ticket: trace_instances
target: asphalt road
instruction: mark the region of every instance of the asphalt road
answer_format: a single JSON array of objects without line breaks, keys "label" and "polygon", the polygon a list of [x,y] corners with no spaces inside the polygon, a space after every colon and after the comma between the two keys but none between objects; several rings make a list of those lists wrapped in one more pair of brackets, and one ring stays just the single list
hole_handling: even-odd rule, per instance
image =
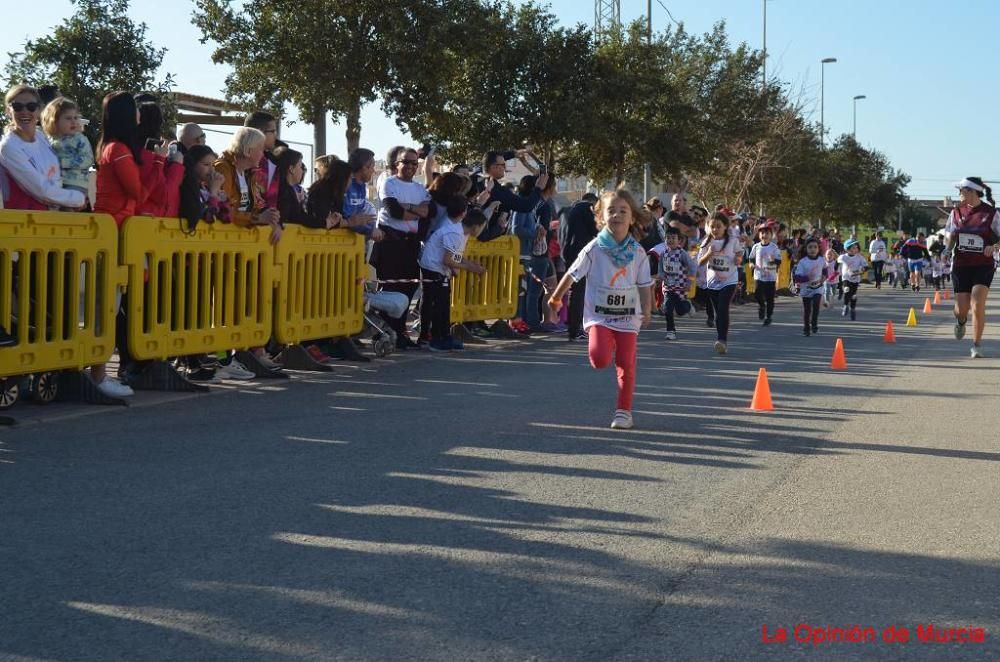
[{"label": "asphalt road", "polygon": [[[58,405],[15,408],[22,425],[0,431],[0,659],[25,660],[501,660],[1000,659],[999,359],[969,360],[968,343],[951,340],[950,315],[942,308],[907,330],[905,313],[925,295],[864,289],[857,323],[825,310],[819,337],[801,338],[799,300],[780,299],[775,325],[763,330],[751,305],[737,310],[727,357],[712,354],[713,333],[700,319],[680,321],[680,341],[667,343],[661,319],[641,335],[634,431],[608,430],[614,403],[613,373],[592,371],[582,346],[558,338],[506,343],[447,356],[410,353],[368,365],[346,364],[327,375],[296,374],[293,381],[232,386],[199,397],[141,393],[130,409]],[[874,628],[877,642],[796,643],[797,625]],[[986,643],[928,644],[917,641],[916,625],[986,628]],[[768,368],[777,412],[758,415],[747,410],[759,366]],[[844,339],[850,369],[838,373],[827,368],[836,336]],[[907,627],[910,643],[884,643],[881,632],[890,624]],[[995,304],[985,347],[1000,357]],[[886,319],[896,322],[897,345],[881,343]],[[762,643],[764,624],[773,638],[783,625],[788,643]]]}]

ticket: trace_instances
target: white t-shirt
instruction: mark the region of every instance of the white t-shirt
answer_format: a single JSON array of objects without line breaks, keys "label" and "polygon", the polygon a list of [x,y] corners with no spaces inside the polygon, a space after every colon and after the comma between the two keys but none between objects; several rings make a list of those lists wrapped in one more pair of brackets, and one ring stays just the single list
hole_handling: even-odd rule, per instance
[{"label": "white t-shirt", "polygon": [[641,247],[637,247],[632,262],[621,268],[616,267],[610,257],[598,247],[597,238],[584,247],[567,272],[575,282],[586,278],[584,314],[584,329],[599,325],[618,331],[638,333],[641,327],[641,303],[638,288],[652,285],[648,257]]},{"label": "white t-shirt", "polygon": [[883,240],[875,239],[870,242],[869,249],[869,254],[872,261],[884,261],[888,259],[886,243]]},{"label": "white t-shirt", "polygon": [[53,207],[69,207],[74,208],[82,206],[85,198],[84,194],[76,190],[63,188],[60,163],[49,141],[40,130],[36,130],[34,142],[26,142],[12,131],[8,131],[0,141],[0,187],[5,201],[10,198],[10,190],[8,178],[13,178],[22,191],[44,204]]},{"label": "white t-shirt", "polygon": [[777,264],[781,259],[781,251],[774,242],[769,242],[768,244],[758,243],[753,246],[750,253],[750,257],[751,263],[755,266],[754,273],[755,280],[763,282],[776,282],[777,278]]},{"label": "white t-shirt", "polygon": [[800,297],[807,298],[823,293],[825,289],[825,284],[824,271],[827,263],[824,257],[818,255],[815,259],[804,255],[798,262],[795,269],[795,274],[801,277],[805,277],[808,281],[800,283]]},{"label": "white t-shirt", "polygon": [[839,256],[837,261],[840,266],[840,274],[843,281],[855,283],[860,283],[862,272],[868,264],[864,257],[859,253],[853,256],[846,253]]},{"label": "white t-shirt", "polygon": [[736,256],[742,254],[743,250],[742,244],[734,238],[712,240],[699,251],[699,263],[704,255],[713,251],[721,254],[710,258],[706,265],[706,288],[710,290],[718,290],[738,283],[739,278],[737,269]]},{"label": "white t-shirt", "polygon": [[378,196],[383,203],[378,218],[378,226],[386,226],[405,233],[416,233],[418,229],[418,220],[405,221],[400,219],[392,218],[384,203],[386,198],[393,198],[400,204],[420,205],[430,200],[430,195],[424,185],[415,181],[406,182],[393,175],[379,185]]},{"label": "white t-shirt", "polygon": [[444,256],[449,253],[461,259],[467,240],[461,221],[457,223],[449,219],[439,229],[429,236],[425,242],[418,262],[421,268],[439,273],[445,276],[451,276],[451,269],[444,264]]},{"label": "white t-shirt", "polygon": [[251,207],[250,202],[250,193],[248,183],[244,174],[241,170],[236,172],[238,186],[240,193],[240,197],[238,209],[242,211],[250,211]]}]

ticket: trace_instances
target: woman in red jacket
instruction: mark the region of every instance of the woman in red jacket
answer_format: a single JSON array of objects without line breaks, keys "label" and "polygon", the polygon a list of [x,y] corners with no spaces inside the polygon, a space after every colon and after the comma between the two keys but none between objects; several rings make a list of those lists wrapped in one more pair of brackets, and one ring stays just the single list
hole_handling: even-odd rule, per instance
[{"label": "woman in red jacket", "polygon": [[[179,189],[184,176],[183,155],[176,148],[171,151],[168,145],[168,156],[163,168],[162,186],[158,180],[148,193],[146,201],[140,205],[137,211],[139,215],[158,217],[177,217],[179,213]],[[169,145],[170,140],[164,141],[162,129],[163,117],[160,107],[151,101],[139,105],[139,144],[144,146],[142,153],[143,160],[155,163],[156,157],[154,150],[165,142]]]}]

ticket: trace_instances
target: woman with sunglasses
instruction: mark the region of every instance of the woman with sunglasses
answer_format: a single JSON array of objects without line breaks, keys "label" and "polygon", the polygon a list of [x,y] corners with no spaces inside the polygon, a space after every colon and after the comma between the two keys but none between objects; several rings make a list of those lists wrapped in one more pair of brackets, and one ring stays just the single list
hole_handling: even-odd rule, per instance
[{"label": "woman with sunglasses", "polygon": [[954,251],[952,277],[955,300],[954,314],[956,318],[954,337],[959,340],[964,337],[970,309],[974,323],[971,358],[981,358],[985,356],[980,347],[985,325],[985,312],[986,302],[996,267],[994,257],[1000,250],[1000,213],[996,210],[991,189],[978,177],[967,177],[957,184],[960,203],[951,213],[945,228],[949,249]]},{"label": "woman with sunglasses", "polygon": [[79,191],[63,188],[59,160],[46,137],[38,131],[38,124],[43,106],[38,91],[28,85],[17,85],[9,90],[5,98],[6,110],[10,121],[6,133],[0,143],[0,184],[3,192],[4,206],[9,209],[45,211],[58,208],[81,209],[85,204],[85,195]]}]

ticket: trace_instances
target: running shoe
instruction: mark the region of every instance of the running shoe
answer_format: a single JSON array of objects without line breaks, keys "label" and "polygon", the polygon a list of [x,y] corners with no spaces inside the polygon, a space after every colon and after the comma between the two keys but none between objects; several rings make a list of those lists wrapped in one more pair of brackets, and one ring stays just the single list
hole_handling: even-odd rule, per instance
[{"label": "running shoe", "polygon": [[98,390],[107,397],[116,398],[123,398],[133,396],[134,392],[132,388],[109,376],[105,376],[102,382],[97,385]]},{"label": "running shoe", "polygon": [[848,314],[850,309],[849,305],[845,304],[843,307],[842,312],[842,317],[846,317]]},{"label": "running shoe", "polygon": [[715,328],[715,322],[714,318],[710,318],[706,320],[706,326],[710,328]]},{"label": "running shoe", "polygon": [[215,370],[203,367],[186,375],[188,381],[199,383],[207,383],[216,384],[222,381],[216,374]]},{"label": "running shoe", "polygon": [[677,337],[676,332],[672,331],[667,331],[666,334],[666,339],[672,341],[677,339]]},{"label": "running shoe", "polygon": [[398,335],[396,342],[396,348],[399,350],[415,349],[419,349],[419,346],[411,340],[408,336],[404,335]]},{"label": "running shoe", "polygon": [[255,373],[249,370],[241,363],[234,359],[227,365],[223,365],[216,370],[216,374],[220,379],[225,380],[247,381],[255,378]]},{"label": "running shoe", "polygon": [[958,322],[956,319],[956,323],[954,327],[954,336],[956,340],[960,340],[965,337],[966,327],[966,323]]},{"label": "running shoe", "polygon": [[811,329],[813,335],[814,333],[814,335],[818,333],[818,326],[814,326]]},{"label": "running shoe", "polygon": [[633,429],[633,420],[631,411],[619,409],[615,413],[613,420],[610,427],[613,429]]},{"label": "running shoe", "polygon": [[725,342],[721,341],[716,341],[714,345],[714,349],[718,354],[722,355],[726,354],[727,350],[727,346]]},{"label": "running shoe", "polygon": [[803,336],[808,337],[812,334],[810,334],[810,329],[808,328],[804,328],[803,331]]},{"label": "running shoe", "polygon": [[446,338],[439,339],[431,340],[428,345],[428,349],[432,352],[451,352],[451,347]]},{"label": "running shoe", "polygon": [[571,332],[567,339],[570,342],[574,342],[583,340],[586,341],[589,337],[586,331],[579,330],[581,331]]},{"label": "running shoe", "polygon": [[305,348],[308,355],[316,362],[322,364],[328,364],[334,360],[318,346],[313,343]]},{"label": "running shoe", "polygon": [[272,360],[270,356],[265,352],[255,355],[255,356],[264,368],[270,371],[279,371],[283,369],[281,365]]},{"label": "running shoe", "polygon": [[850,311],[850,317],[851,321],[855,321],[856,319],[856,310],[852,308]]},{"label": "running shoe", "polygon": [[765,310],[762,309],[758,311],[758,316],[759,320],[764,320],[766,316]]},{"label": "running shoe", "polygon": [[450,350],[455,351],[463,351],[465,348],[463,342],[455,337],[449,335],[446,339]]},{"label": "running shoe", "polygon": [[544,322],[540,327],[544,332],[549,333],[562,333],[567,331],[568,327],[565,326],[559,323],[554,323]]},{"label": "running shoe", "polygon": [[763,322],[763,326],[770,326],[772,323],[772,318],[770,317],[766,317]]},{"label": "running shoe", "polygon": [[987,356],[982,350],[980,346],[976,345],[973,345],[970,352],[971,358],[986,358]]}]

